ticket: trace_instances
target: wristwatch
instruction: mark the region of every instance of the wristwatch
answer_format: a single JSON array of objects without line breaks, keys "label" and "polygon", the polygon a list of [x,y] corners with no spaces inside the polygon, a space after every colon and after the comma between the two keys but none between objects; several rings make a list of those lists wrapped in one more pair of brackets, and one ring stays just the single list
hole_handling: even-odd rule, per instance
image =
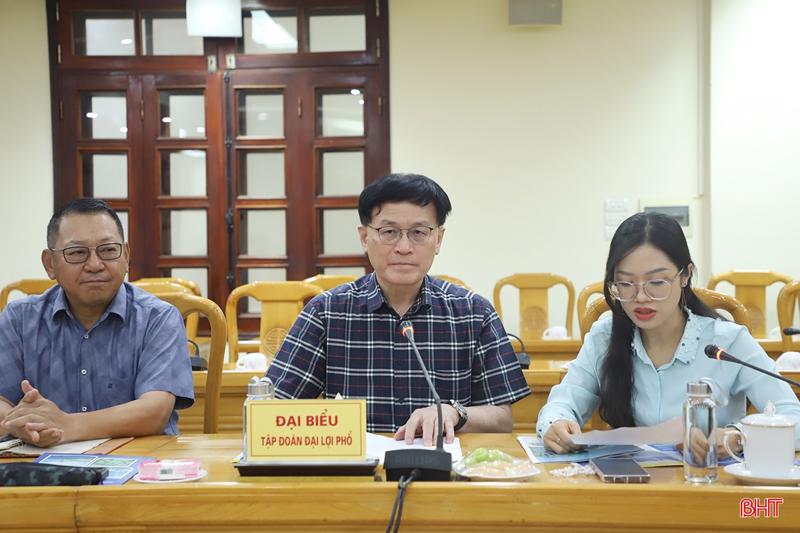
[{"label": "wristwatch", "polygon": [[462,405],[462,404],[455,400],[451,399],[449,402],[452,407],[456,410],[459,416],[458,423],[454,427],[454,431],[457,431],[463,427],[467,423],[468,419],[468,413],[466,407]]}]

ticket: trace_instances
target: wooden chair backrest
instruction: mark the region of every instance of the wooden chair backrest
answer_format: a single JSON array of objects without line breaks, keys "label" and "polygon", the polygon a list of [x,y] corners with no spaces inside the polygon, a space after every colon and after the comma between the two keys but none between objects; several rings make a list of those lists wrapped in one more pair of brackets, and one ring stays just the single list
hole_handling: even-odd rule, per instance
[{"label": "wooden chair backrest", "polygon": [[431,276],[461,287],[467,290],[472,290],[472,288],[460,279],[449,275],[443,275],[435,274]]},{"label": "wooden chair backrest", "polygon": [[572,329],[575,300],[575,291],[572,282],[564,276],[547,273],[519,273],[500,279],[495,285],[493,295],[493,302],[496,310],[502,321],[503,315],[500,295],[502,287],[509,285],[519,290],[520,325],[519,326],[520,336],[525,343],[542,339],[543,331],[549,327],[548,312],[548,290],[554,286],[561,285],[566,287],[568,295],[566,315],[566,327],[568,335],[572,336]]},{"label": "wooden chair backrest", "polygon": [[331,275],[319,274],[303,280],[306,283],[320,287],[324,292],[340,285],[355,281],[359,277],[352,275]]},{"label": "wooden chair backrest", "polygon": [[778,311],[778,320],[782,338],[784,351],[798,351],[800,347],[793,341],[793,337],[784,334],[783,330],[788,327],[792,327],[794,321],[795,309],[800,298],[800,279],[786,283],[779,293],[777,301]]},{"label": "wooden chair backrest", "polygon": [[602,281],[590,284],[583,288],[578,295],[577,302],[577,313],[581,337],[583,337],[588,328],[585,330],[584,325],[584,321],[590,297],[598,293],[603,296],[604,283]]},{"label": "wooden chair backrest", "polygon": [[23,279],[10,283],[2,288],[0,292],[0,312],[7,306],[10,294],[14,291],[18,291],[28,295],[34,295],[41,294],[56,284],[57,282],[54,280],[44,278],[40,279],[34,278],[29,279]]},{"label": "wooden chair backrest", "polygon": [[[193,288],[186,284],[175,281],[171,278],[143,278],[130,283],[156,296],[161,297],[168,294],[187,294],[199,296],[199,289],[192,281]],[[198,335],[199,319],[199,314],[193,313],[186,316],[186,324],[187,338],[195,342]]]},{"label": "wooden chair backrest", "polygon": [[172,292],[159,295],[160,298],[175,306],[184,317],[194,314],[203,314],[208,319],[211,329],[211,343],[209,356],[205,394],[204,423],[204,433],[216,433],[218,428],[222,371],[226,345],[226,324],[225,317],[217,304],[210,300],[193,294]]},{"label": "wooden chair backrest", "polygon": [[775,283],[781,283],[786,284],[792,281],[791,277],[766,270],[732,270],[712,277],[708,283],[708,289],[714,290],[720,282],[727,282],[735,287],[735,298],[745,306],[749,312],[752,323],[751,332],[755,338],[767,338],[765,317],[767,308],[766,301],[766,288]]},{"label": "wooden chair backrest", "polygon": [[261,302],[261,315],[259,331],[260,351],[269,357],[276,354],[289,330],[307,302],[315,296],[324,292],[320,287],[299,281],[259,281],[235,288],[228,297],[225,310],[227,325],[230,359],[234,361],[238,358],[239,346],[237,309],[241,298],[251,297]]}]

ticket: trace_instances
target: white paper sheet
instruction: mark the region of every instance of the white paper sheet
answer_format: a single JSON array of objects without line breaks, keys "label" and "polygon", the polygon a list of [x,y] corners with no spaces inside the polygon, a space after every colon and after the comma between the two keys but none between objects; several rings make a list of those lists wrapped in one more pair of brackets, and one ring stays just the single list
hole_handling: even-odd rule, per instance
[{"label": "white paper sheet", "polygon": [[619,428],[605,431],[597,430],[587,432],[571,437],[575,444],[587,445],[630,444],[634,445],[643,444],[673,444],[683,441],[683,421],[679,416],[654,426]]},{"label": "white paper sheet", "polygon": [[[367,456],[374,456],[380,458],[380,464],[383,465],[385,452],[391,450],[414,448],[427,449],[434,449],[436,446],[423,447],[421,438],[416,438],[413,445],[406,445],[404,440],[398,441],[392,438],[382,436],[367,432]],[[462,452],[459,440],[457,436],[451,444],[445,442],[444,449],[451,453],[453,462],[460,460],[462,457]]]},{"label": "white paper sheet", "polygon": [[82,441],[78,441],[69,443],[61,444],[47,448],[43,448],[27,444],[20,445],[8,450],[8,452],[21,455],[36,456],[46,453],[58,453],[81,454],[109,440],[109,438],[98,439]]}]

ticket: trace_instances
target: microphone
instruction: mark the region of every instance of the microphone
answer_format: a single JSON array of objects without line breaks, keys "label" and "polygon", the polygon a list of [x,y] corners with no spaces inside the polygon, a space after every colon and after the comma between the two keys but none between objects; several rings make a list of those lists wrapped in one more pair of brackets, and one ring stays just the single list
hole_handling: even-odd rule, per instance
[{"label": "microphone", "polygon": [[419,471],[415,479],[433,481],[450,481],[452,458],[450,453],[444,450],[443,438],[443,422],[441,400],[435,388],[414,340],[414,333],[413,326],[410,321],[406,320],[400,324],[402,335],[407,338],[417,359],[437,406],[438,426],[437,446],[435,450],[419,449],[403,449],[386,451],[384,461],[384,467],[389,481],[399,480],[403,476],[408,477],[414,470]]},{"label": "microphone", "polygon": [[770,376],[788,383],[795,386],[800,387],[800,383],[792,380],[780,375],[761,368],[741,360],[733,356],[717,346],[709,343],[704,349],[705,353],[709,358],[736,363]]},{"label": "microphone", "polygon": [[788,327],[783,329],[783,333],[788,336],[796,335],[800,335],[800,329],[791,327]]}]

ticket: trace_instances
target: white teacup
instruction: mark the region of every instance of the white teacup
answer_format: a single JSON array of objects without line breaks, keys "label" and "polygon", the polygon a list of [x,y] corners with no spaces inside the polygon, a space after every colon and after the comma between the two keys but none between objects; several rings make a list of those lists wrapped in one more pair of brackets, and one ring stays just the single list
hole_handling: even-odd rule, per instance
[{"label": "white teacup", "polygon": [[543,332],[542,339],[548,340],[567,339],[568,335],[566,327],[562,326],[553,326],[547,329]]},{"label": "white teacup", "polygon": [[747,470],[754,476],[767,477],[781,477],[790,474],[793,469],[795,453],[795,422],[783,416],[775,414],[775,406],[769,401],[763,413],[753,414],[746,417],[741,421],[743,431],[742,438],[744,459],[737,456],[729,449],[728,438],[734,433],[727,433],[723,441],[725,449],[733,459],[744,464]]},{"label": "white teacup", "polygon": [[240,354],[236,362],[236,368],[240,370],[266,371],[268,362],[266,355],[256,352],[251,353],[244,353]]},{"label": "white teacup", "polygon": [[784,353],[777,359],[776,364],[779,371],[796,371],[800,370],[800,352],[793,351],[789,351]]}]

